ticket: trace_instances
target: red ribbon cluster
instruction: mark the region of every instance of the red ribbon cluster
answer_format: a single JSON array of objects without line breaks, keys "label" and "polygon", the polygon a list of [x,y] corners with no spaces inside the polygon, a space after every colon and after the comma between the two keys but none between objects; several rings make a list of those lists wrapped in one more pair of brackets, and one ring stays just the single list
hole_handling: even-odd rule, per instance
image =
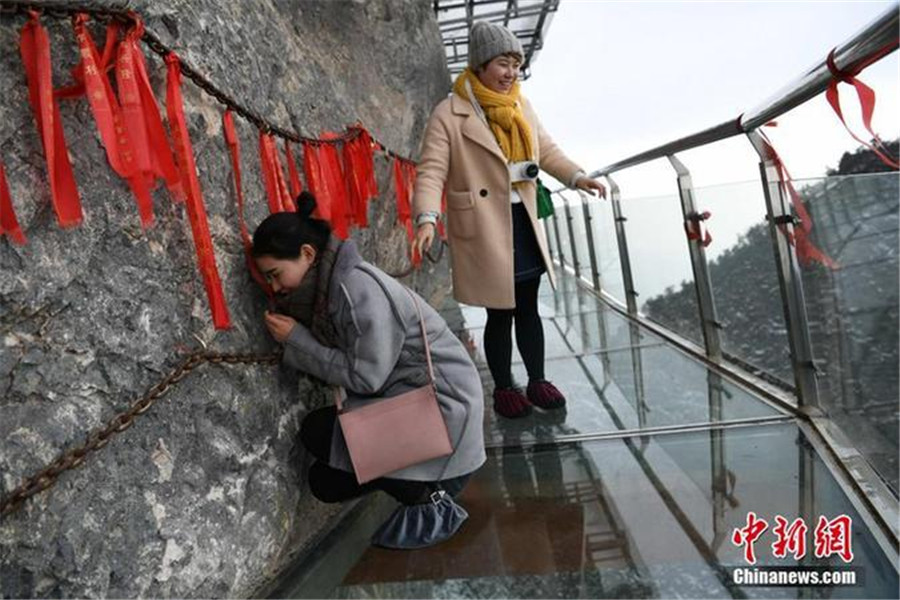
[{"label": "red ribbon cluster", "polygon": [[[62,227],[78,226],[82,219],[81,205],[66,146],[57,100],[87,97],[110,166],[132,189],[143,227],[151,226],[154,218],[152,192],[159,180],[163,180],[174,200],[185,204],[200,269],[216,329],[229,328],[231,323],[216,263],[205,206],[184,111],[180,60],[173,52],[166,55],[167,74],[166,107],[171,136],[171,144],[150,84],[146,60],[139,44],[144,32],[143,22],[134,14],[134,25],[122,34],[120,23],[109,22],[103,52],[99,51],[86,25],[89,16],[79,13],[72,20],[81,60],[72,72],[76,84],[53,91],[49,40],[38,13],[33,11],[21,34],[20,48],[29,87],[29,98],[43,145],[54,210]],[[321,140],[303,140],[304,167],[308,188],[317,197],[318,217],[330,221],[337,235],[347,238],[350,227],[368,227],[367,205],[378,193],[374,171],[374,149],[386,150],[358,123],[343,134],[326,133]],[[273,134],[259,130],[259,154],[270,213],[297,210],[294,201],[303,188],[289,141],[284,142],[284,156],[289,171],[286,177]],[[240,232],[250,274],[272,299],[271,290],[250,256],[252,241],[245,221],[240,162],[240,147],[231,110],[223,114],[225,137],[232,163]],[[0,161],[0,233],[20,245],[26,241],[15,215],[3,165]],[[409,190],[415,177],[414,163],[395,157],[404,175],[397,190],[400,219],[412,237]],[[117,94],[107,74],[114,69]]]}]

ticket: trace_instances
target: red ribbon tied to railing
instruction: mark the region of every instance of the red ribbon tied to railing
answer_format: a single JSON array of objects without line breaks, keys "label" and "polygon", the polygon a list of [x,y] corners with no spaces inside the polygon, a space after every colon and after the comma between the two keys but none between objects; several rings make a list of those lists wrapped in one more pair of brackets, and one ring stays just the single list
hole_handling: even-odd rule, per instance
[{"label": "red ribbon tied to railing", "polygon": [[[885,55],[897,48],[899,39],[894,39],[871,56],[851,69],[842,70],[837,68],[835,61],[835,49],[831,50],[826,60],[827,67],[833,76],[826,90],[826,99],[844,126],[853,138],[869,149],[884,163],[894,169],[900,168],[900,163],[895,159],[889,156],[883,143],[879,137],[873,130],[871,124],[874,113],[876,98],[874,90],[855,77],[862,71],[862,70]],[[874,144],[865,141],[850,129],[845,120],[841,109],[838,86],[840,82],[845,82],[855,87],[860,104],[863,124],[872,137]]]},{"label": "red ribbon tied to railing", "polygon": [[29,101],[34,114],[44,151],[53,207],[60,227],[74,227],[82,221],[81,203],[68,153],[61,120],[60,112],[53,93],[50,48],[48,35],[40,23],[39,14],[30,10],[30,18],[21,31],[20,49],[29,88]]},{"label": "red ribbon tied to railing", "polygon": [[[785,236],[790,244],[795,246],[798,258],[803,265],[807,265],[814,261],[832,269],[839,268],[838,264],[812,243],[809,238],[813,225],[813,221],[794,186],[789,172],[771,142],[761,129],[759,132],[778,172],[782,183],[788,194],[797,217],[792,234],[785,224],[778,224],[779,228]],[[774,127],[778,125],[774,120],[764,125],[768,127]]]},{"label": "red ribbon tied to railing", "polygon": [[684,223],[686,233],[689,240],[696,240],[705,248],[711,244],[712,238],[709,230],[703,227],[703,222],[707,220],[711,217],[711,212],[705,211],[701,213],[694,213],[688,216],[688,218]]},{"label": "red ribbon tied to railing", "polygon": [[173,52],[166,55],[167,73],[167,86],[166,105],[168,117],[172,130],[182,189],[186,192],[186,208],[189,218],[196,252],[208,297],[214,325],[216,329],[226,329],[231,326],[230,319],[217,267],[201,190],[186,121],[183,109],[183,99],[181,91],[181,76],[179,59]]}]

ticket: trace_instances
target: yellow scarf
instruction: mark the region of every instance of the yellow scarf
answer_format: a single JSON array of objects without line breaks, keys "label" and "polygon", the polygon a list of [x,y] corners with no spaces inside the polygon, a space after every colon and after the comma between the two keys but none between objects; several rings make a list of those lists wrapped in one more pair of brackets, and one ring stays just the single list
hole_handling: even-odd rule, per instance
[{"label": "yellow scarf", "polygon": [[507,94],[497,93],[484,86],[475,74],[468,68],[457,77],[453,87],[454,92],[468,102],[470,98],[465,83],[469,82],[476,99],[484,111],[489,126],[508,161],[515,162],[534,159],[531,128],[523,113],[519,100],[520,90],[519,81],[515,82]]}]

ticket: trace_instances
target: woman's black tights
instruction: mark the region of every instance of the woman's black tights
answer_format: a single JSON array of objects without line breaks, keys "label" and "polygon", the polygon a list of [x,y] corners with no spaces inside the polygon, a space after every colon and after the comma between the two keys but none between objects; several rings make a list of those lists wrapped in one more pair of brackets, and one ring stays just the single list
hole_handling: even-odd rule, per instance
[{"label": "woman's black tights", "polygon": [[511,368],[512,352],[512,326],[515,321],[516,344],[522,357],[530,380],[544,380],[544,337],[541,319],[538,313],[538,290],[541,279],[539,277],[526,281],[515,283],[515,295],[516,307],[512,309],[487,309],[487,319],[484,335],[484,345],[487,362],[496,388],[501,389],[513,387]]}]

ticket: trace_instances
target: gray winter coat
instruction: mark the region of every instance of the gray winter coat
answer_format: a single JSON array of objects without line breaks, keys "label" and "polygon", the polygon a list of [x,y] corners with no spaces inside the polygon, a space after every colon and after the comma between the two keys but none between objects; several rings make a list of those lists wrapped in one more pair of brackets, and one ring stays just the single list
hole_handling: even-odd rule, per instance
[{"label": "gray winter coat", "polygon": [[[299,324],[293,328],[285,344],[283,361],[289,366],[347,389],[345,408],[351,409],[378,397],[392,397],[427,384],[427,368],[421,329],[413,300],[401,284],[361,258],[353,241],[348,239],[339,249],[333,269],[328,298],[328,311],[338,330],[339,348],[329,348],[318,342],[307,328]],[[441,316],[416,294],[426,325],[434,369],[438,399],[454,451],[450,456],[438,458],[393,472],[387,477],[420,481],[437,481],[465,475],[480,467],[486,459],[482,428],[484,405],[482,385],[477,370],[463,345],[451,331]],[[336,422],[331,451],[330,466],[348,471],[353,471],[340,427]]]}]

